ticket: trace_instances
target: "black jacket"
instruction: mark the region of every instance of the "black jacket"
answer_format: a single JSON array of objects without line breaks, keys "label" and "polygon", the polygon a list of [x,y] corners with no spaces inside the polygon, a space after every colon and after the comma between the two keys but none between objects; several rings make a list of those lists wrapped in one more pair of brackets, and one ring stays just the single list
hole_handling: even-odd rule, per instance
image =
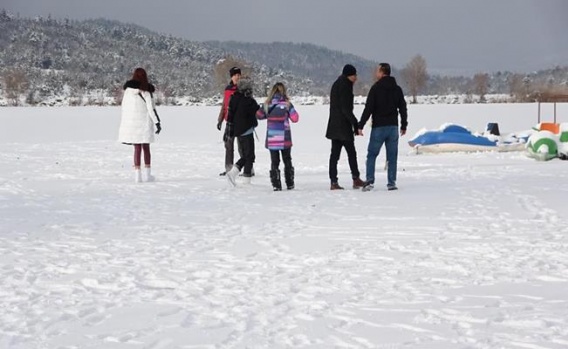
[{"label": "black jacket", "polygon": [[406,130],[408,124],[407,119],[407,108],[402,89],[397,84],[395,78],[388,76],[384,76],[373,85],[368,94],[365,107],[359,125],[359,129],[362,129],[372,114],[372,127],[391,126],[398,126],[398,114],[400,111],[401,119],[401,129]]},{"label": "black jacket", "polygon": [[232,123],[233,131],[231,136],[240,136],[252,127],[258,126],[258,122],[256,117],[256,113],[259,108],[259,106],[255,99],[250,96],[246,96],[240,91],[236,91],[232,96],[229,103],[228,115],[227,122]]},{"label": "black jacket", "polygon": [[332,85],[330,96],[330,114],[326,133],[326,137],[331,140],[354,141],[354,133],[357,128],[357,120],[353,113],[353,102],[354,98],[353,93],[353,84],[346,76],[342,75]]}]

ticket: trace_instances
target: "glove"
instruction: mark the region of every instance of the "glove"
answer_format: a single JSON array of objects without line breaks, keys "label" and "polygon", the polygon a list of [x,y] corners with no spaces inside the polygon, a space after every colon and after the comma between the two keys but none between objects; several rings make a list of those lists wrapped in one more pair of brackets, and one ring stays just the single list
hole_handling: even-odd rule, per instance
[{"label": "glove", "polygon": [[234,137],[234,128],[232,123],[228,122],[227,122],[224,133],[223,140],[225,142],[227,142],[229,139]]},{"label": "glove", "polygon": [[156,128],[156,130],[155,134],[159,134],[161,131],[161,125],[159,122],[155,124]]},{"label": "glove", "polygon": [[222,125],[222,121],[219,121],[217,124],[217,128],[220,132],[221,131]]}]

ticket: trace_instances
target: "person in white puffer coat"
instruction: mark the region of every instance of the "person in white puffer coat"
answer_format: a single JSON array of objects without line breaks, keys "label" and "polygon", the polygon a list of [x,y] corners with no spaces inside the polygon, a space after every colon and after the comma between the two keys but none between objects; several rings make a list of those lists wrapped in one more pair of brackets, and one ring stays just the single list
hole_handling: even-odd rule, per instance
[{"label": "person in white puffer coat", "polygon": [[152,93],[155,91],[154,86],[148,82],[146,71],[142,68],[136,68],[133,75],[132,79],[126,82],[124,86],[124,92],[121,107],[121,121],[119,131],[119,141],[125,144],[134,145],[134,162],[135,176],[134,178],[137,183],[142,181],[141,164],[141,154],[144,153],[144,177],[146,181],[150,182],[156,179],[151,173],[151,164],[150,143],[154,142],[154,134],[159,134],[161,130],[161,126],[160,119],[156,111]]}]

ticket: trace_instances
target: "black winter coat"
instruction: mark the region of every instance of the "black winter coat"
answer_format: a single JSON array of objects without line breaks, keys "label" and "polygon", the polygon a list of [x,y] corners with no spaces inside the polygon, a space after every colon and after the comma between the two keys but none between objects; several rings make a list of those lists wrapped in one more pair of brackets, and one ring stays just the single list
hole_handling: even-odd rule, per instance
[{"label": "black winter coat", "polygon": [[233,131],[231,136],[240,136],[252,127],[258,127],[258,122],[256,117],[256,113],[259,108],[259,106],[255,99],[250,96],[246,96],[239,91],[236,91],[232,96],[229,103],[228,115],[227,122],[232,123]]},{"label": "black winter coat", "polygon": [[326,134],[326,138],[333,140],[352,141],[354,140],[354,132],[357,130],[358,124],[357,120],[353,113],[353,103],[354,99],[353,90],[353,84],[346,76],[342,75],[332,85],[330,96],[330,114]]},{"label": "black winter coat", "polygon": [[398,126],[398,114],[400,111],[401,119],[401,129],[406,130],[408,124],[407,119],[407,107],[402,90],[397,84],[395,78],[388,76],[384,76],[373,85],[368,94],[365,107],[359,125],[359,129],[362,129],[372,114],[372,127],[391,126]]}]

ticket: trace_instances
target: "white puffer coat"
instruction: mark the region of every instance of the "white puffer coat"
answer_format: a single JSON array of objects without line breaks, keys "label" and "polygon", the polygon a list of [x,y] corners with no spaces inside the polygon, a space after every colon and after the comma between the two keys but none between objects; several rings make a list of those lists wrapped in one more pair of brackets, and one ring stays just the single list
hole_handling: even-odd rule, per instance
[{"label": "white puffer coat", "polygon": [[155,109],[155,105],[152,96],[150,92],[128,87],[124,91],[121,107],[122,111],[119,133],[119,141],[123,143],[132,144],[137,144],[150,143],[154,142],[155,124],[159,122]]}]

